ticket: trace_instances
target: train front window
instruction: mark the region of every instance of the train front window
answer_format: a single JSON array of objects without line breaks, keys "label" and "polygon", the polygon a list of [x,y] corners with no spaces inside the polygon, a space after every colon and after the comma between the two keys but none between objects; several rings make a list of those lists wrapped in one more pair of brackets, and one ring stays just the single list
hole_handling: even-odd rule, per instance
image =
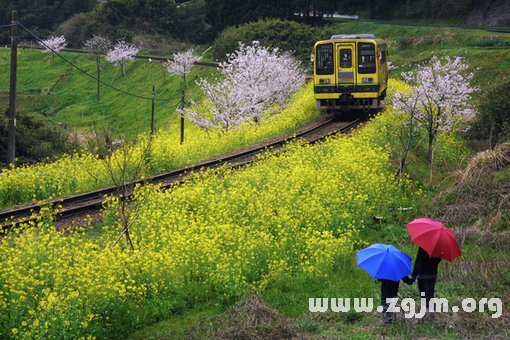
[{"label": "train front window", "polygon": [[351,68],[352,66],[352,53],[350,49],[340,49],[339,54],[340,64],[340,68]]},{"label": "train front window", "polygon": [[374,44],[370,43],[358,43],[358,73],[362,74],[376,73],[376,61],[375,48]]},{"label": "train front window", "polygon": [[316,51],[316,74],[321,75],[332,74],[334,73],[333,58],[333,44],[325,44],[317,46]]}]

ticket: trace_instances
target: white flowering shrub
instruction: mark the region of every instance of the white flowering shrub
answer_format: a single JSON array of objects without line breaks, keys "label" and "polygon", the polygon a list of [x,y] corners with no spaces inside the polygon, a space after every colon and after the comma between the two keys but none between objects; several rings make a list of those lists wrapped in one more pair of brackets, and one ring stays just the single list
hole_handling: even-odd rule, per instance
[{"label": "white flowering shrub", "polygon": [[107,53],[106,60],[118,66],[120,65],[122,69],[123,74],[125,77],[125,66],[129,61],[134,59],[135,55],[139,52],[139,48],[120,39],[115,45],[112,50]]},{"label": "white flowering shrub", "polygon": [[65,38],[64,35],[60,35],[62,36],[51,36],[47,39],[40,42],[38,43],[41,45],[45,48],[45,52],[51,52],[52,54],[52,61],[54,58],[55,53],[58,53],[67,46],[67,43]]},{"label": "white flowering shrub", "polygon": [[99,35],[94,35],[93,37],[87,40],[84,44],[84,49],[91,53],[95,54],[97,56],[102,55],[106,55],[110,49],[111,47],[111,43],[109,39],[103,36]]}]

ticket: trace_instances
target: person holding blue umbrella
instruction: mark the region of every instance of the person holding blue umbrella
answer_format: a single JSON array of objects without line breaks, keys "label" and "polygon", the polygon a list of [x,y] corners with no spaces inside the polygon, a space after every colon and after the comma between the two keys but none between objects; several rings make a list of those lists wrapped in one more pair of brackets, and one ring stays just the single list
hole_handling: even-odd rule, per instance
[{"label": "person holding blue umbrella", "polygon": [[366,271],[381,284],[381,305],[383,308],[383,321],[386,325],[392,323],[396,318],[396,312],[387,312],[389,305],[389,299],[397,297],[399,287],[399,283],[401,279],[408,284],[412,284],[413,280],[407,276],[412,273],[412,260],[410,256],[391,245],[377,243],[357,252],[357,265]]}]

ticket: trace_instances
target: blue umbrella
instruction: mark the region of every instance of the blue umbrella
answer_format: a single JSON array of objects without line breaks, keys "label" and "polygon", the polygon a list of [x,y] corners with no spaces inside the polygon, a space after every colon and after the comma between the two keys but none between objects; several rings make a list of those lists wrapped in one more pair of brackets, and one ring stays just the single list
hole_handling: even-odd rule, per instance
[{"label": "blue umbrella", "polygon": [[412,260],[410,256],[391,245],[377,243],[357,252],[357,265],[369,273],[374,279],[386,279],[396,281],[398,281],[405,276],[411,274],[412,270],[411,268]]}]

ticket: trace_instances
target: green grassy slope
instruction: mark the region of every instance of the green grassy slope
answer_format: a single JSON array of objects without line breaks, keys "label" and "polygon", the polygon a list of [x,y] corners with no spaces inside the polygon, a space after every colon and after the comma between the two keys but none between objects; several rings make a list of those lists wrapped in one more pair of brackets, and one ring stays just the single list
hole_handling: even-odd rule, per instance
[{"label": "green grassy slope", "polygon": [[[498,318],[490,317],[495,312],[489,312],[486,307],[484,312],[437,313],[427,319],[405,318],[403,312],[399,313],[396,323],[388,326],[381,323],[381,314],[374,311],[368,313],[354,312],[351,299],[351,310],[347,312],[312,313],[307,310],[309,297],[350,298],[358,297],[373,298],[375,308],[379,303],[380,287],[368,274],[355,265],[355,253],[338,261],[336,270],[322,276],[314,275],[303,275],[283,278],[275,282],[261,295],[269,310],[285,316],[284,326],[265,316],[249,310],[242,317],[252,321],[253,325],[243,320],[237,320],[229,308],[225,311],[219,306],[204,305],[199,309],[191,309],[170,319],[139,330],[131,335],[128,339],[209,339],[224,334],[231,324],[238,324],[239,335],[248,332],[254,337],[261,334],[286,334],[286,328],[292,330],[304,339],[372,339],[376,336],[393,338],[450,339],[507,336],[510,332],[507,306],[510,300],[508,294],[509,274],[504,269],[510,262],[506,248],[510,244],[508,236],[503,240],[495,234],[491,237],[500,239],[497,249],[492,245],[481,245],[474,239],[468,237],[462,246],[463,256],[452,263],[444,261],[440,264],[438,281],[436,287],[436,296],[448,299],[450,308],[455,305],[460,307],[463,299],[472,298],[479,302],[482,298],[500,298],[503,303],[503,315]],[[415,258],[416,246],[410,243],[408,233],[401,225],[383,225],[380,230],[371,230],[373,241],[393,244]],[[400,283],[399,298],[412,298],[417,302],[415,311],[420,312],[419,293],[416,284],[410,286]],[[248,293],[241,304],[251,303]],[[393,234],[390,238],[383,229],[391,229]]]},{"label": "green grassy slope", "polygon": [[[101,85],[101,102],[96,104],[96,81],[86,76],[57,56],[53,61],[50,54],[36,50],[20,49],[18,55],[18,105],[22,110],[44,114],[57,123],[62,123],[82,133],[89,133],[92,123],[109,128],[114,136],[132,136],[150,131],[151,115],[151,101],[130,96]],[[156,96],[160,98],[169,98],[171,101],[157,101],[155,113],[157,128],[166,127],[175,115],[175,105],[180,99],[182,88],[182,79],[167,72],[162,63],[137,60],[130,62],[126,68],[126,77],[123,76],[121,70],[103,59],[101,79],[105,82],[121,89],[140,96],[151,97],[152,86],[156,86]],[[9,85],[9,73],[10,53],[8,49],[0,48],[0,105],[7,105]],[[218,72],[214,69],[197,66],[191,71],[189,96],[196,101],[203,95],[194,82],[201,77],[208,77]],[[92,75],[96,76],[96,66],[94,57],[83,54],[63,53],[64,56]]]},{"label": "green grassy slope", "polygon": [[474,68],[480,68],[475,74],[475,81],[482,89],[503,74],[510,74],[510,33],[501,33],[478,30],[469,30],[452,27],[404,26],[356,21],[356,22],[337,23],[333,26],[336,34],[372,33],[379,37],[389,41],[389,61],[399,68],[392,71],[392,75],[397,76],[400,72],[409,70],[415,65],[429,59],[432,53],[439,55],[461,56],[466,58],[467,63]]}]

